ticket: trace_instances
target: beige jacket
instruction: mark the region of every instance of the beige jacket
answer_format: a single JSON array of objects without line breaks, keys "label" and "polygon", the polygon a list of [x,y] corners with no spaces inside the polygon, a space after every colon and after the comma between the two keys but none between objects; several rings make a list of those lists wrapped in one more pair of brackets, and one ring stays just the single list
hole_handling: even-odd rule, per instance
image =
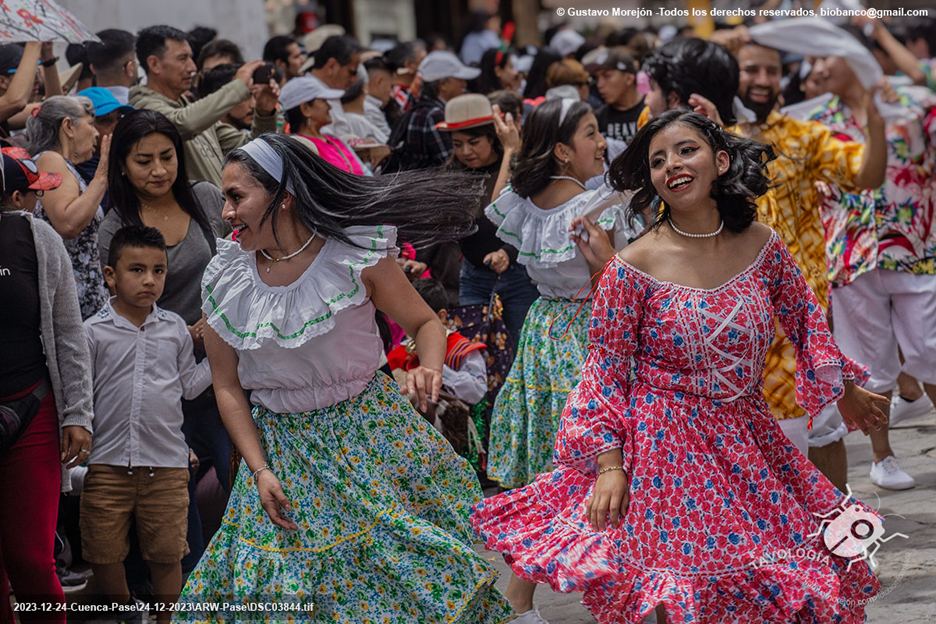
[{"label": "beige jacket", "polygon": [[185,164],[189,180],[206,180],[221,188],[223,158],[226,153],[244,144],[263,133],[277,132],[277,114],[268,116],[254,115],[251,131],[248,135],[220,121],[231,109],[249,97],[249,89],[241,80],[233,80],[218,91],[199,100],[191,101],[184,96],[175,101],[144,86],[136,86],[130,89],[129,103],[136,108],[154,110],[163,114],[176,126],[185,142]]}]

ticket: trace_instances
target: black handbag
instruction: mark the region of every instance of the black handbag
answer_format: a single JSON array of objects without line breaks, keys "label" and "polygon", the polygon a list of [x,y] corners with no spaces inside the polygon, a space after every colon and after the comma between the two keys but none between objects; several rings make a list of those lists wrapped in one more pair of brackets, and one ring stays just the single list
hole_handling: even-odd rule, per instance
[{"label": "black handbag", "polygon": [[37,413],[41,403],[51,390],[51,385],[47,377],[27,395],[19,399],[10,401],[0,402],[0,452],[5,451],[11,447],[28,427]]}]

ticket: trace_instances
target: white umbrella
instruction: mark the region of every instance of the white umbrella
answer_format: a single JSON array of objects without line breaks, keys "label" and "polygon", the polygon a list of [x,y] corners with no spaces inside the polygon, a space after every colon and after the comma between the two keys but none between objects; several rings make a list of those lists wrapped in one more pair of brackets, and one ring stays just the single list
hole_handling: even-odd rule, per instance
[{"label": "white umbrella", "polygon": [[81,43],[88,40],[100,41],[91,31],[68,11],[52,0],[0,0],[0,43],[39,41],[47,41],[71,43]]}]

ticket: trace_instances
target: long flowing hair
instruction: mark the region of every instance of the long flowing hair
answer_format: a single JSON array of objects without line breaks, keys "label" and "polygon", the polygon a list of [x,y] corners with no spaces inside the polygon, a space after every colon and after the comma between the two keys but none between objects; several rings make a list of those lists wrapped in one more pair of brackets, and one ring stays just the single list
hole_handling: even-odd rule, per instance
[{"label": "long flowing hair", "polygon": [[284,135],[266,134],[260,137],[278,154],[283,163],[283,178],[279,182],[265,170],[243,149],[235,149],[228,153],[225,164],[238,163],[273,197],[261,220],[261,224],[270,218],[275,234],[279,211],[275,209],[286,196],[288,185],[294,186],[298,221],[308,229],[353,245],[344,229],[349,226],[389,224],[397,227],[401,238],[416,246],[426,246],[441,242],[457,240],[472,233],[474,229],[473,217],[483,200],[484,186],[478,176],[463,172],[448,172],[437,169],[425,169],[370,177],[350,174],[334,166],[292,138]]},{"label": "long flowing hair", "polygon": [[176,178],[172,184],[171,191],[180,208],[206,232],[212,232],[209,222],[196,200],[187,176],[183,143],[181,136],[175,126],[162,114],[156,111],[142,109],[128,112],[117,124],[113,134],[109,157],[108,179],[109,201],[112,208],[125,225],[143,225],[141,214],[141,204],[135,188],[121,169],[134,145],[147,136],[154,134],[161,134],[167,137],[174,146],[178,165]]}]

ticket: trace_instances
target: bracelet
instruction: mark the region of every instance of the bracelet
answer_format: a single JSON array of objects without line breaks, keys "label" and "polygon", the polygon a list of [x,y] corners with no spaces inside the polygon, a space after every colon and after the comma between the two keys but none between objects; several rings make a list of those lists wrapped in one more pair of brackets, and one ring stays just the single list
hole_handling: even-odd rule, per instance
[{"label": "bracelet", "polygon": [[623,466],[611,466],[601,470],[598,472],[598,476],[611,471],[615,471],[619,470],[623,472],[624,470]]},{"label": "bracelet", "polygon": [[59,60],[59,56],[57,56],[50,59],[40,62],[40,65],[45,68],[49,68],[54,66]]},{"label": "bracelet", "polygon": [[253,478],[255,482],[258,474],[264,470],[271,470],[268,464],[264,463],[262,466],[252,473]]}]

